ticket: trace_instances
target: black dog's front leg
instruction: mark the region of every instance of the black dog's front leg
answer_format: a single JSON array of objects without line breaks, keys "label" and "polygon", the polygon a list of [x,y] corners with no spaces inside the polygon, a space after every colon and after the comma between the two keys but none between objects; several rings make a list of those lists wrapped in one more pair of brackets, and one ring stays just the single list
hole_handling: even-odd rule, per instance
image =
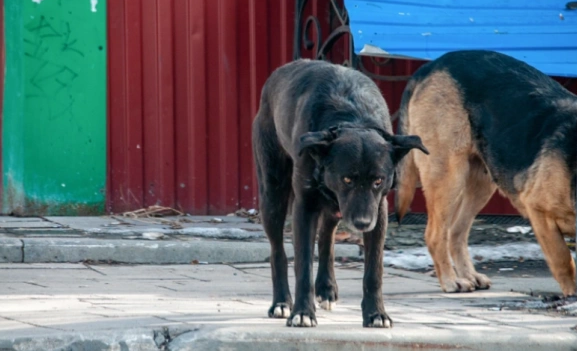
[{"label": "black dog's front leg", "polygon": [[295,257],[295,276],[296,280],[295,301],[293,309],[291,314],[287,321],[287,326],[302,327],[313,327],[317,325],[315,314],[314,295],[313,283],[312,278],[314,250],[314,244],[316,233],[319,213],[315,206],[310,205],[316,203],[316,199],[310,197],[296,196],[294,200],[293,209],[293,238]]},{"label": "black dog's front leg", "polygon": [[387,224],[387,201],[384,196],[380,206],[378,221],[376,226],[373,231],[364,233],[364,251],[365,269],[363,283],[363,299],[361,304],[363,317],[363,327],[374,327],[389,328],[393,326],[393,322],[385,312],[382,294],[383,260],[383,253]]},{"label": "black dog's front leg", "polygon": [[315,282],[315,294],[321,308],[328,310],[332,310],[338,299],[338,288],[334,271],[334,248],[335,234],[339,220],[334,213],[328,211],[324,211],[319,222],[318,239],[318,247],[319,263],[317,275]]}]

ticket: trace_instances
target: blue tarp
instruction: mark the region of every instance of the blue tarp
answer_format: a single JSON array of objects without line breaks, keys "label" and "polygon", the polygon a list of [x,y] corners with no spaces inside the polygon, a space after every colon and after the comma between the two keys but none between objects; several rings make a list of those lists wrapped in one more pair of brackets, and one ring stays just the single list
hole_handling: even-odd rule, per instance
[{"label": "blue tarp", "polygon": [[482,49],[498,51],[524,61],[549,75],[572,77],[577,77],[577,9],[567,9],[568,0],[403,0],[396,1],[378,0],[344,0],[349,17],[355,52],[360,55],[410,58],[432,60],[450,51],[470,49]]}]

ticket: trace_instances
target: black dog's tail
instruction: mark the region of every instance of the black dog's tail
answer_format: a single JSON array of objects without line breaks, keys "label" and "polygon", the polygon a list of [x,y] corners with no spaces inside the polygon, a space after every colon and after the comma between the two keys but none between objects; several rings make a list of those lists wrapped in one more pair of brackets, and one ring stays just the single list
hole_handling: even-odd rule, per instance
[{"label": "black dog's tail", "polygon": [[[417,169],[414,160],[413,152],[409,152],[409,154],[400,160],[396,168],[396,181],[395,210],[398,224],[401,225],[402,220],[409,210],[409,207],[413,199],[419,178]],[[399,120],[396,134],[403,135],[407,135],[409,127],[408,112],[408,107],[415,88],[418,82],[416,79],[410,79],[403,93],[399,113]]]}]

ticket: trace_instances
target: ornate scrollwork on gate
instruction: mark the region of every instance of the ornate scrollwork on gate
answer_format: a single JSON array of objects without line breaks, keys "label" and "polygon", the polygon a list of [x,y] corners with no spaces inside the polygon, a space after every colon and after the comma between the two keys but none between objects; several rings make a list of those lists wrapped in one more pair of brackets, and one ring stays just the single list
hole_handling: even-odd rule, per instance
[{"label": "ornate scrollwork on gate", "polygon": [[[348,14],[342,0],[318,0],[317,3],[328,4],[328,8],[321,9],[324,13],[317,15],[305,15],[307,8],[311,10],[313,6],[309,0],[296,0],[294,44],[293,51],[293,59],[298,59],[303,57],[303,49],[311,54],[307,56],[314,59],[332,61],[349,67],[352,67],[364,73],[371,78],[386,81],[407,81],[411,76],[387,76],[374,73],[365,67],[362,58],[354,54],[353,38],[350,30]],[[348,41],[343,40],[344,54],[344,58],[341,62],[335,62],[329,58],[331,51],[335,48],[335,44],[347,36]],[[384,66],[390,64],[391,59],[387,59],[379,60],[374,57],[369,57],[370,60],[374,67]],[[323,28],[329,31],[328,36],[323,36]]]}]

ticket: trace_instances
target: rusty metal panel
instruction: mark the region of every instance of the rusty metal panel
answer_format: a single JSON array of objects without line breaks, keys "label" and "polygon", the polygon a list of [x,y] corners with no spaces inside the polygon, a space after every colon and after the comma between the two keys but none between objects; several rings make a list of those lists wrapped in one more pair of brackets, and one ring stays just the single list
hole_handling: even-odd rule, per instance
[{"label": "rusty metal panel", "polygon": [[240,33],[238,25],[239,20],[237,15],[238,1],[214,0],[206,2],[206,20],[209,26],[206,32],[207,39],[205,53],[210,62],[207,68],[208,117],[208,139],[209,157],[208,161],[209,183],[209,213],[216,213],[233,210],[238,207],[239,181],[239,166],[238,131],[239,113],[238,86],[239,74],[237,45]]},{"label": "rusty metal panel", "polygon": [[173,0],[149,0],[143,2],[142,13],[142,31],[143,39],[142,43],[143,85],[144,158],[144,205],[151,205],[174,206],[175,195],[174,118],[174,87],[173,15]]},{"label": "rusty metal panel", "polygon": [[205,18],[206,9],[205,0],[176,0],[174,21],[175,45],[175,104],[176,182],[176,207],[194,214],[208,214],[208,149],[207,145],[208,127],[207,95],[206,86],[208,77],[206,73],[207,65],[210,61],[206,53],[206,30],[207,22]]},{"label": "rusty metal panel", "polygon": [[108,12],[108,156],[107,210],[117,212],[133,210],[144,206],[143,176],[144,155],[143,124],[142,71],[142,0],[109,1]]}]

